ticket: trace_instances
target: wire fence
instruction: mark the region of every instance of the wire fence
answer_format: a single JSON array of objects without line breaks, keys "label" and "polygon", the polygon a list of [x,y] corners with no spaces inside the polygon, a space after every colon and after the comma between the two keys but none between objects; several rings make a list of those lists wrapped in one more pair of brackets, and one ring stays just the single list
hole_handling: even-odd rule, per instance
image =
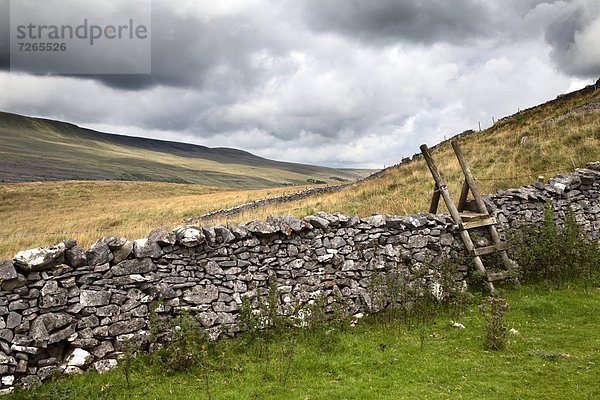
[{"label": "wire fence", "polygon": [[513,181],[518,180],[535,177],[536,178],[540,176],[552,175],[557,174],[565,170],[547,170],[545,171],[533,172],[529,174],[520,175],[516,175],[511,177],[497,178],[475,178],[475,180],[480,181]]}]

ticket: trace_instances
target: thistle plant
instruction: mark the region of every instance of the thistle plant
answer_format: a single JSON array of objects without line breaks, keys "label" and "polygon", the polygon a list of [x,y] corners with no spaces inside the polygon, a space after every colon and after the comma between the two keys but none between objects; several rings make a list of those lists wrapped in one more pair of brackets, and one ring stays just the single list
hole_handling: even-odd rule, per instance
[{"label": "thistle plant", "polygon": [[479,311],[481,312],[486,322],[484,329],[484,349],[489,350],[500,350],[505,347],[508,330],[504,323],[504,317],[508,309],[508,305],[502,297],[489,297],[485,303],[478,306]]}]

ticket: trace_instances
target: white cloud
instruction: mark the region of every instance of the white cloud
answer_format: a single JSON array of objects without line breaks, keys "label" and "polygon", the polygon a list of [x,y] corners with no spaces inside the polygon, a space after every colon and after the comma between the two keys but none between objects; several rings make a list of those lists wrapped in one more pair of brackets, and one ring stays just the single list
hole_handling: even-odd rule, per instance
[{"label": "white cloud", "polygon": [[[262,156],[289,161],[351,167],[383,167],[418,152],[419,143],[433,144],[459,131],[490,125],[492,117],[499,118],[592,82],[584,73],[600,66],[600,21],[590,12],[580,19],[570,17],[593,2],[538,1],[488,2],[468,16],[472,34],[456,24],[462,16],[454,11],[449,19],[437,10],[423,21],[446,20],[446,25],[429,34],[418,35],[428,27],[413,23],[410,30],[387,30],[380,39],[376,24],[364,23],[360,37],[347,32],[345,19],[329,29],[314,28],[298,3],[261,0],[216,2],[179,0],[169,2],[155,1],[155,11],[161,11],[152,24],[156,27],[155,74],[149,78],[96,76],[87,79],[0,72],[0,110],[59,119],[104,131],[216,146],[238,147]],[[460,6],[470,10],[471,1],[461,0]],[[376,20],[385,16],[380,10],[374,14]],[[561,17],[570,23],[560,26]],[[360,13],[347,18],[360,18]],[[443,36],[448,28],[450,37]]]}]

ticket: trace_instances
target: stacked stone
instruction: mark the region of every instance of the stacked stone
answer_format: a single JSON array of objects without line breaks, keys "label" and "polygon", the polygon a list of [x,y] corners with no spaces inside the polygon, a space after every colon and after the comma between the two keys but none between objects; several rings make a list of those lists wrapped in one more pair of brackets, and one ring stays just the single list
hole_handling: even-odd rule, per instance
[{"label": "stacked stone", "polygon": [[231,332],[237,332],[236,318],[243,297],[248,297],[256,306],[258,293],[266,294],[271,283],[278,287],[282,305],[300,305],[320,297],[345,296],[349,312],[357,312],[370,303],[368,289],[371,271],[405,267],[407,272],[422,265],[432,265],[450,251],[451,245],[459,246],[452,233],[457,228],[447,216],[422,215],[403,217],[374,216],[366,219],[341,215],[318,214],[301,220],[290,217],[274,218],[239,225],[206,227],[181,227],[174,231],[156,230],[144,239],[131,241],[118,237],[104,237],[85,251],[71,239],[52,247],[29,250],[18,253],[12,261],[3,261],[1,265],[2,290],[0,297],[0,368],[4,392],[18,380],[25,385],[36,385],[54,372],[77,373],[90,366],[102,371],[114,366],[126,340],[146,350],[150,336],[149,316],[153,309],[160,315],[171,316],[185,309],[195,316],[215,338],[224,326]]},{"label": "stacked stone", "polygon": [[[203,214],[197,217],[187,219],[185,222],[188,224],[201,224],[202,222],[221,217],[225,217],[237,214],[269,205],[280,204],[288,202],[295,201],[323,194],[336,192],[348,187],[357,184],[354,182],[322,187],[314,187],[306,189],[290,194],[279,196],[269,197],[264,199],[260,199],[226,209],[222,209]],[[372,179],[372,175],[362,180],[365,181]]]},{"label": "stacked stone", "polygon": [[586,165],[584,169],[577,169],[574,173],[554,176],[546,185],[539,182],[529,186],[498,192],[497,194],[484,196],[489,212],[496,217],[504,230],[515,229],[525,224],[539,224],[543,222],[546,203],[551,204],[555,222],[561,227],[569,210],[573,213],[576,221],[582,231],[589,239],[600,241],[600,162],[594,162]]},{"label": "stacked stone", "polygon": [[[0,261],[0,394],[9,392],[15,384],[36,385],[56,372],[77,374],[90,366],[102,372],[114,367],[127,341],[144,350],[150,349],[150,317],[153,312],[164,321],[185,310],[198,319],[215,339],[224,328],[230,333],[238,332],[237,317],[242,298],[248,297],[256,308],[259,294],[266,294],[271,283],[279,289],[281,310],[302,305],[321,297],[329,301],[341,297],[348,313],[376,311],[368,295],[373,272],[401,271],[407,278],[424,275],[434,288],[442,260],[464,251],[456,226],[449,216],[425,214],[404,217],[376,215],[365,219],[337,214],[320,213],[300,219],[290,217],[270,218],[238,225],[203,227],[187,226],[171,231],[156,229],[146,238],[132,241],[119,237],[102,238],[86,251],[70,239],[55,246],[19,252],[12,261]],[[485,197],[491,213],[498,218],[505,231],[527,223],[542,222],[545,202],[551,201],[558,222],[564,219],[568,208],[572,209],[577,221],[590,238],[600,239],[600,163],[594,163],[571,174],[555,177],[548,185],[538,184]],[[456,279],[463,279],[465,271],[461,269]]]}]

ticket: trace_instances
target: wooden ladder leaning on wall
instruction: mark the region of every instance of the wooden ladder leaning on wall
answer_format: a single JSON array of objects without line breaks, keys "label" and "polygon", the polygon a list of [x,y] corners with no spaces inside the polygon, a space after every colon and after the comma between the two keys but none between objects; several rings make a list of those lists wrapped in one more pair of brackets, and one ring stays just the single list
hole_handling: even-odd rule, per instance
[{"label": "wooden ladder leaning on wall", "polygon": [[[423,144],[420,148],[435,182],[433,197],[429,212],[435,214],[438,208],[441,195],[454,221],[458,225],[461,238],[467,251],[474,259],[475,267],[479,273],[486,277],[488,288],[493,295],[495,291],[493,282],[512,278],[517,286],[519,283],[515,273],[518,265],[508,257],[506,243],[502,242],[496,228],[496,219],[490,216],[482,197],[476,185],[475,180],[464,158],[458,143],[455,139],[451,143],[465,178],[457,208],[454,203],[443,178],[435,164],[427,146]],[[480,256],[500,252],[505,271],[497,273],[488,273]],[[486,227],[493,244],[489,246],[476,248],[470,236],[468,230]],[[469,192],[471,192],[475,201],[477,212],[465,212]]]}]

